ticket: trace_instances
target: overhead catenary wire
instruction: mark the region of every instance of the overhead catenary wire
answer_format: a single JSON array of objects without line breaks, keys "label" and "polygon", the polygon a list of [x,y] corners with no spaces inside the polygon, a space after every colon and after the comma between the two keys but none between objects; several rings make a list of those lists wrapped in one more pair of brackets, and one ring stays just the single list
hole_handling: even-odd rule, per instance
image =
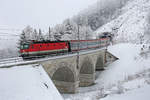
[{"label": "overhead catenary wire", "polygon": [[22,31],[22,29],[14,29],[4,28],[0,28],[0,30],[4,30],[11,31]]},{"label": "overhead catenary wire", "polygon": [[18,33],[14,34],[12,31],[12,33],[4,32],[0,32],[0,36],[4,36],[8,35],[13,36],[20,36],[20,34]]}]

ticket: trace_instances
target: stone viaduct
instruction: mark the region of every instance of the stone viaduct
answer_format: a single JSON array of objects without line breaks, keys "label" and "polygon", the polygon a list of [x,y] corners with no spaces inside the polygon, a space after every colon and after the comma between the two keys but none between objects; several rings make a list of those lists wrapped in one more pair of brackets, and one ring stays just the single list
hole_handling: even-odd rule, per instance
[{"label": "stone viaduct", "polygon": [[98,70],[103,70],[105,66],[106,63],[109,62],[115,61],[117,58],[110,53],[105,49],[101,49],[97,50],[92,50],[88,52],[83,52],[79,54],[79,59],[78,68],[77,65],[77,54],[72,54],[68,56],[65,56],[54,59],[47,60],[45,61],[39,62],[39,65],[40,63],[51,78],[58,90],[63,93],[76,93],[78,89],[76,89],[80,86],[85,87],[85,86],[89,86],[93,84],[94,84],[95,78],[95,71]]}]

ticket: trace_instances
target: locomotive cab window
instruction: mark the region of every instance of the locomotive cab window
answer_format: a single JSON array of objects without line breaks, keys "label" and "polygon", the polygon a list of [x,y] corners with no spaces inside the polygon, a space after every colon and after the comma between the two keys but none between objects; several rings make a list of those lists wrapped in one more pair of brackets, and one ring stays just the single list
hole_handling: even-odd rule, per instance
[{"label": "locomotive cab window", "polygon": [[20,47],[20,49],[24,49],[22,44]]},{"label": "locomotive cab window", "polygon": [[21,49],[28,49],[29,47],[29,45],[27,44],[25,44],[21,46]]}]

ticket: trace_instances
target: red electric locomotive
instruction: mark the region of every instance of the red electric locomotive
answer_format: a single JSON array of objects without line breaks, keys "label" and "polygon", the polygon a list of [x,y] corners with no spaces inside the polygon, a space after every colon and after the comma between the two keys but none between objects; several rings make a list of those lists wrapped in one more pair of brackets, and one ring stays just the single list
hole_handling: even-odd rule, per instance
[{"label": "red electric locomotive", "polygon": [[38,56],[51,54],[58,53],[62,53],[69,52],[70,48],[69,50],[70,45],[69,47],[69,42],[67,41],[39,41],[41,42],[37,41],[29,41],[31,42],[23,43],[22,44],[20,48],[20,53],[23,58],[37,57]]}]

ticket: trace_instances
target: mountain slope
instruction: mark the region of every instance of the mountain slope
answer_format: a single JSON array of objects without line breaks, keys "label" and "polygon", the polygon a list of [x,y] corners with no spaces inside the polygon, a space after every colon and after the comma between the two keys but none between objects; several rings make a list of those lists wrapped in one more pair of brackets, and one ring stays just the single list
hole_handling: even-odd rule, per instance
[{"label": "mountain slope", "polygon": [[150,1],[148,0],[133,0],[129,2],[121,9],[122,14],[117,18],[114,20],[113,20],[106,24],[101,27],[95,32],[96,34],[97,35],[103,32],[112,32],[115,36],[114,38],[115,42],[126,42],[131,41],[129,42],[139,43],[142,36],[146,35],[144,34],[146,30],[148,25],[148,20],[147,22],[148,16],[148,15],[150,7]]}]

